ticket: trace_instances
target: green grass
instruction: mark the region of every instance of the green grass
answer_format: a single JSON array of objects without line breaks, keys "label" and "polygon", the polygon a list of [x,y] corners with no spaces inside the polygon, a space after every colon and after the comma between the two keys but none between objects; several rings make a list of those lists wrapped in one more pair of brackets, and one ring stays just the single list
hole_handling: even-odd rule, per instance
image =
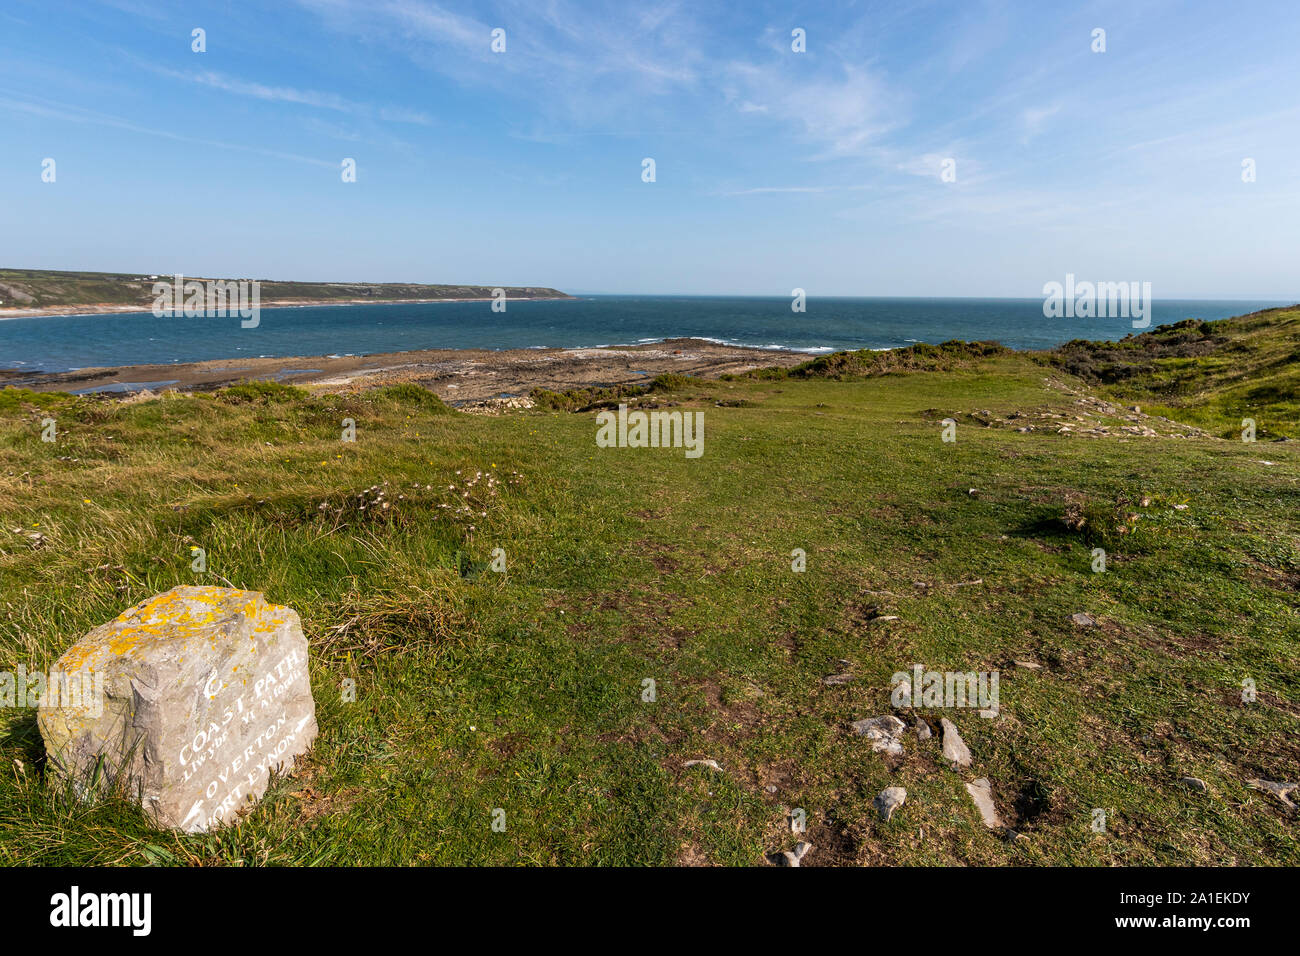
[{"label": "green grass", "polygon": [[[40,441],[43,410],[25,395],[0,406],[0,668],[45,668],[87,631],[141,599],[179,584],[231,582],[299,610],[310,641],[320,735],[310,756],[236,827],[199,837],[154,831],[127,803],[82,804],[43,779],[41,743],[32,711],[0,711],[0,864],[762,864],[765,853],[792,846],[788,812],[804,808],[814,849],[805,864],[1300,864],[1294,815],[1246,779],[1294,780],[1300,759],[1300,517],[1300,455],[1291,444],[1015,432],[1011,412],[1074,413],[1073,398],[1044,379],[1084,384],[1027,356],[994,352],[928,371],[666,381],[638,399],[705,413],[705,453],[595,447],[595,413],[545,409],[491,418],[462,415],[405,386],[354,396],[311,395],[285,386],[240,385],[212,396],[60,402],[57,444]],[[907,738],[904,758],[886,759],[848,731],[850,721],[889,712],[890,675],[916,662],[940,670],[1001,672],[1001,717],[986,721],[970,710],[927,711],[956,721],[976,760],[960,773],[942,765],[938,741]],[[962,784],[986,775],[1003,816],[1025,839],[1007,841],[982,826]],[[906,786],[908,803],[886,825],[870,802],[887,785]],[[381,515],[350,505],[358,491],[386,481],[394,507]],[[190,546],[206,549],[209,573],[190,571]],[[1091,550],[1105,541],[1108,572],[1091,572]],[[487,569],[494,547],[506,549],[506,575]],[[1108,811],[1107,833],[1091,832],[1093,808]],[[956,443],[941,442],[942,419],[958,421]],[[829,688],[820,679],[847,669],[855,681]],[[807,551],[807,572],[791,572],[792,549]],[[1208,795],[1177,783],[1187,775],[1208,781]],[[1098,628],[1075,628],[1076,611],[1094,614]],[[1243,679],[1256,681],[1258,700],[1242,703]],[[357,701],[342,701],[343,679],[357,681]],[[504,834],[490,827],[496,807],[508,812]],[[356,422],[356,442],[341,442],[344,418]],[[714,758],[721,774],[683,762]],[[658,700],[641,699],[650,678]]]},{"label": "green grass", "polygon": [[1259,439],[1300,438],[1300,308],[1270,310],[1213,322],[1188,320],[1113,342],[1074,341],[1049,354],[1048,361],[1098,386],[1117,401],[1143,401],[1144,411],[1197,425],[1226,438],[1240,438],[1243,418],[1254,419]]}]

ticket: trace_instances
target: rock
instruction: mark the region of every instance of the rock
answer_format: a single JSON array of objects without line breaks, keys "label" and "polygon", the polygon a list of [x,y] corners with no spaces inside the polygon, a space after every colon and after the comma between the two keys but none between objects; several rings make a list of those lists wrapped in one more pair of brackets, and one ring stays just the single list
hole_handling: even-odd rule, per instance
[{"label": "rock", "polygon": [[1043,665],[1033,662],[1015,660],[1013,663],[1015,667],[1032,670],[1041,670]]},{"label": "rock", "polygon": [[695,766],[703,766],[715,771],[721,772],[722,769],[715,759],[694,759],[683,762],[684,768],[689,768]]},{"label": "rock", "polygon": [[1072,620],[1075,625],[1079,627],[1089,627],[1096,626],[1096,619],[1091,615],[1084,612],[1080,612],[1072,615]]},{"label": "rock", "polygon": [[1002,829],[1004,825],[997,811],[992,798],[991,785],[987,778],[981,778],[965,785],[985,825],[992,829]]},{"label": "rock", "polygon": [[918,718],[915,727],[917,738],[923,740],[928,739],[933,735],[930,727],[924,719]]},{"label": "rock", "polygon": [[1189,776],[1180,778],[1179,782],[1194,790],[1201,792],[1208,792],[1208,786],[1205,781],[1199,778]]},{"label": "rock", "polygon": [[1249,787],[1271,793],[1277,797],[1284,805],[1293,810],[1297,809],[1297,804],[1290,798],[1290,794],[1300,787],[1300,783],[1294,782],[1287,783],[1277,782],[1260,779],[1254,779],[1246,782]]},{"label": "rock", "polygon": [[846,684],[853,680],[853,675],[849,673],[841,673],[824,677],[821,682],[827,686],[838,686]]},{"label": "rock", "polygon": [[211,586],[184,586],[150,598],[95,629],[63,654],[54,668],[78,683],[90,677],[99,685],[91,701],[42,699],[38,720],[52,772],[70,780],[76,790],[88,796],[91,776],[140,800],[147,814],[160,826],[199,833],[234,819],[240,810],[264,794],[272,771],[285,772],[310,746],[318,731],[308,676],[308,646],[295,611],[265,602],[261,593]]},{"label": "rock", "polygon": [[893,786],[882,790],[874,800],[873,804],[882,820],[887,822],[891,819],[894,812],[904,804],[908,792],[902,787]]},{"label": "rock", "polygon": [[900,736],[905,729],[905,724],[892,714],[855,721],[851,726],[855,734],[867,737],[872,743],[872,752],[885,752],[902,756],[904,752]]},{"label": "rock", "polygon": [[971,753],[958,732],[954,724],[946,718],[941,718],[940,722],[942,733],[942,753],[945,760],[963,766],[970,766],[972,758]]},{"label": "rock", "polygon": [[801,841],[791,850],[768,854],[768,860],[775,865],[781,866],[798,867],[804,857],[813,848],[811,844],[805,841]]}]

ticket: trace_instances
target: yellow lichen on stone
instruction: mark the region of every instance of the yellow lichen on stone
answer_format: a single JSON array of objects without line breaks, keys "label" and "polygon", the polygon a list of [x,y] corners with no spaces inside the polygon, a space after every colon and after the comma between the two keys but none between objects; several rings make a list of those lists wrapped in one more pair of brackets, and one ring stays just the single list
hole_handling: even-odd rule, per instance
[{"label": "yellow lichen on stone", "polygon": [[209,585],[177,587],[140,603],[93,631],[66,652],[59,660],[58,667],[66,673],[75,672],[105,652],[119,656],[128,655],[164,642],[183,641],[204,632],[215,648],[220,636],[211,626],[226,618],[242,615],[254,619],[267,612],[277,616],[281,608],[267,603],[260,592],[238,590]]}]

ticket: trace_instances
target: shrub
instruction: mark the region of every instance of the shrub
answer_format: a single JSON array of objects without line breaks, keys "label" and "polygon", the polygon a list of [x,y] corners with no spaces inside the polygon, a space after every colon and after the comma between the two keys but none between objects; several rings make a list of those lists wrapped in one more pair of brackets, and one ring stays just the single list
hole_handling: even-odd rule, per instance
[{"label": "shrub", "polygon": [[271,381],[250,380],[219,390],[217,394],[220,399],[231,404],[259,404],[264,405],[293,403],[310,397],[310,393],[299,387]]},{"label": "shrub", "polygon": [[375,389],[372,393],[373,397],[389,400],[397,404],[411,405],[435,412],[447,412],[452,411],[441,398],[431,391],[414,383],[401,383]]},{"label": "shrub", "polygon": [[38,392],[23,388],[8,386],[0,390],[0,412],[20,411],[25,407],[33,406],[40,409],[48,409],[74,401],[75,397],[65,392]]}]

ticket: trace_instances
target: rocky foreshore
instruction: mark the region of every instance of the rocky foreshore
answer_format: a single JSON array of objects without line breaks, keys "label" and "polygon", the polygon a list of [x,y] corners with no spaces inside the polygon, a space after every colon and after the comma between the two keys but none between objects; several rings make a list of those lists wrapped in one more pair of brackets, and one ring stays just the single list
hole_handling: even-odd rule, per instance
[{"label": "rocky foreshore", "polygon": [[321,356],[213,360],[201,362],[80,369],[61,373],[39,373],[0,369],[0,387],[15,386],[41,391],[100,392],[120,393],[174,389],[185,391],[209,390],[250,379],[277,381],[341,393],[408,381],[429,388],[446,401],[457,405],[526,396],[534,388],[563,389],[639,383],[666,372],[707,377],[771,366],[793,366],[809,359],[805,353],[721,345],[696,339],[675,339],[651,344],[595,348],[483,350],[428,350],[353,356]]}]

